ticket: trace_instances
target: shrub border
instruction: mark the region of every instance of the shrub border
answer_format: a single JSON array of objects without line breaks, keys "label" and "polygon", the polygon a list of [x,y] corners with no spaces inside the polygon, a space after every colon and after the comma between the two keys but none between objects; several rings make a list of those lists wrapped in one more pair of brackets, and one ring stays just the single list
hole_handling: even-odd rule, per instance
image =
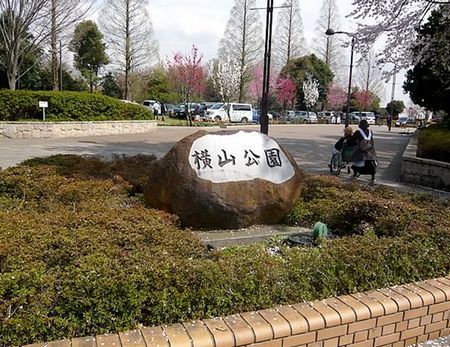
[{"label": "shrub border", "polygon": [[[305,346],[310,344],[333,347],[344,346],[351,347],[374,346],[407,346],[450,335],[450,276],[420,282],[361,293],[330,298],[325,300],[286,306],[252,312],[248,312],[225,317],[153,327],[147,327],[117,334],[108,334],[53,342],[52,346],[137,346],[179,347],[183,346],[200,347],[233,347],[238,346],[271,347]],[[48,344],[38,343],[25,347],[44,347]]]}]

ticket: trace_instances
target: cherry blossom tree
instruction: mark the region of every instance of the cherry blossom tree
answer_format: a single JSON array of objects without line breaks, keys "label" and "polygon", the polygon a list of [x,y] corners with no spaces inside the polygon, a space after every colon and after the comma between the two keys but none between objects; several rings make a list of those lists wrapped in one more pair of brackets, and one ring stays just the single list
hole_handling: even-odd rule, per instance
[{"label": "cherry blossom tree", "polygon": [[223,60],[219,60],[217,63],[211,62],[209,66],[209,73],[213,82],[214,87],[220,95],[223,102],[229,102],[237,98],[239,94],[239,81],[240,83],[239,65],[238,61],[234,59],[229,55]]},{"label": "cherry blossom tree", "polygon": [[329,86],[327,94],[327,107],[329,110],[338,111],[342,110],[342,109],[347,102],[347,96],[348,98],[347,92],[346,90],[338,85],[332,83]]},{"label": "cherry blossom tree", "polygon": [[[258,63],[253,66],[252,73],[252,78],[251,82],[249,86],[249,93],[253,100],[259,103],[262,97],[263,73],[263,63]],[[277,76],[271,72],[269,79],[269,94],[273,95],[277,81]]]},{"label": "cherry blossom tree", "polygon": [[[202,64],[202,60],[203,56],[199,52],[198,48],[193,44],[190,54],[183,54],[180,52],[174,53],[173,58],[167,61],[168,67],[168,78],[173,84],[182,99],[186,104],[195,97],[201,97],[206,88],[206,70]],[[189,117],[190,122],[193,120]]]},{"label": "cherry blossom tree", "polygon": [[[240,80],[239,65],[238,61],[234,59],[229,55],[224,60],[220,60],[216,63],[212,62],[209,65],[209,73],[214,87],[218,92],[220,94],[221,98],[224,103],[229,103],[237,98],[238,98],[239,92]],[[228,113],[229,121],[231,122],[229,111]]]},{"label": "cherry blossom tree", "polygon": [[412,60],[412,52],[410,48],[417,38],[416,28],[421,25],[431,11],[441,5],[450,5],[450,1],[444,0],[388,0],[384,1],[374,0],[353,0],[354,11],[350,15],[360,22],[356,33],[357,37],[356,44],[357,49],[363,52],[368,52],[378,38],[384,36],[387,42],[383,50],[377,58],[386,63],[393,63],[397,67],[393,73],[397,73],[401,67],[410,67]]},{"label": "cherry blossom tree", "polygon": [[351,98],[352,108],[361,111],[377,111],[380,106],[380,99],[377,95],[370,91],[360,90],[359,88],[355,88],[352,93]]},{"label": "cherry blossom tree", "polygon": [[318,91],[319,84],[317,80],[315,79],[310,75],[308,75],[303,83],[304,102],[307,108],[312,108],[316,103],[319,97],[319,89]]},{"label": "cherry blossom tree", "polygon": [[276,94],[278,102],[283,106],[283,109],[290,108],[294,108],[295,104],[296,93],[297,87],[294,81],[290,78],[278,77],[276,85]]}]

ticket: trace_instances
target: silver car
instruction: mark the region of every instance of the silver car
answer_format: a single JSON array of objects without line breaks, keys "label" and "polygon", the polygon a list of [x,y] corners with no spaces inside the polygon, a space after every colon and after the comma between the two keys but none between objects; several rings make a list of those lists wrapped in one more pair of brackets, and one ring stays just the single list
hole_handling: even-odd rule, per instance
[{"label": "silver car", "polygon": [[302,123],[307,124],[318,123],[318,118],[316,113],[315,112],[305,111],[296,111],[294,117],[291,118],[291,122],[294,123]]}]

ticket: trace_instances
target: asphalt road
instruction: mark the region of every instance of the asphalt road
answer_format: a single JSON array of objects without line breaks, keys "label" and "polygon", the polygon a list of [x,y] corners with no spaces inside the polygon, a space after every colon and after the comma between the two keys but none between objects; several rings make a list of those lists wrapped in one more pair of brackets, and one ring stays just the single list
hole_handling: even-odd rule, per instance
[{"label": "asphalt road", "polygon": [[[98,155],[107,157],[114,153],[131,155],[142,154],[153,154],[159,157],[164,156],[176,142],[188,135],[196,132],[200,128],[178,127],[159,127],[154,132],[142,134],[101,136],[92,137],[57,139],[12,139],[0,138],[0,167],[4,169],[17,164],[27,159],[35,157],[43,157],[61,153],[70,154],[85,154]],[[343,125],[271,125],[269,129],[269,135],[275,139],[291,153],[300,167],[307,172],[316,173],[327,173],[333,145],[342,134]],[[390,133],[385,126],[370,126],[374,133],[375,145],[379,162],[377,181],[384,184],[395,185],[399,183],[400,171],[400,158],[410,138],[399,133],[405,130],[393,128]],[[259,131],[258,125],[228,127],[228,130],[242,129]],[[225,130],[218,127],[209,127],[201,129],[211,132]],[[346,178],[347,174],[343,173],[341,177]]]}]

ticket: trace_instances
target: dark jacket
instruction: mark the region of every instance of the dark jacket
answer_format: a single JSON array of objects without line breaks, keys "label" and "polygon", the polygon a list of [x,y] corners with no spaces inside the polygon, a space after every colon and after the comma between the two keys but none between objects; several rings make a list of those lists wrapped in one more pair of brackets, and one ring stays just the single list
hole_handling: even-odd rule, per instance
[{"label": "dark jacket", "polygon": [[[366,161],[370,160],[375,161],[377,160],[374,145],[374,141],[372,132],[369,129],[361,130],[360,128],[356,131],[355,131],[350,141],[351,142],[357,144],[356,149],[352,156],[351,161],[355,162]],[[364,137],[361,133],[363,131],[365,135]]]}]

